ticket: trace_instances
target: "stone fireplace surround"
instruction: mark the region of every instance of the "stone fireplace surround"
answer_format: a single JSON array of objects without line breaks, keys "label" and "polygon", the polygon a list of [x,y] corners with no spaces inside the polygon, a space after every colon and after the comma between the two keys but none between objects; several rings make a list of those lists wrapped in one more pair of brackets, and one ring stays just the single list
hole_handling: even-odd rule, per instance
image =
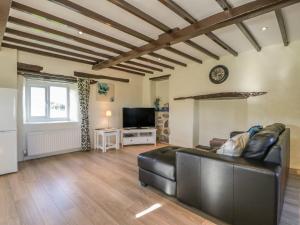
[{"label": "stone fireplace surround", "polygon": [[161,143],[169,143],[169,136],[170,132],[169,127],[169,112],[162,111],[158,111],[157,113],[156,111],[156,119],[157,137],[157,141]]}]

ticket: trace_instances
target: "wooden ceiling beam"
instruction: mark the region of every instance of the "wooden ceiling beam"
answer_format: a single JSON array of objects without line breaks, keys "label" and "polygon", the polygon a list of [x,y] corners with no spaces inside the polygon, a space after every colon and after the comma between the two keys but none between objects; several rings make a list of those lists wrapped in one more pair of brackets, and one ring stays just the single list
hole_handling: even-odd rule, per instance
[{"label": "wooden ceiling beam", "polygon": [[159,68],[144,64],[133,61],[125,61],[127,62],[123,62],[125,63],[141,67],[150,69],[156,71],[162,72],[163,70]]},{"label": "wooden ceiling beam", "polygon": [[174,67],[160,62],[154,61],[150,59],[143,57],[137,57],[137,59],[138,59],[145,62],[155,64],[160,66],[163,67],[174,70],[175,69]]},{"label": "wooden ceiling beam", "polygon": [[94,79],[101,79],[117,81],[122,82],[129,83],[129,79],[119,78],[111,77],[103,75],[99,75],[87,73],[79,72],[75,71],[74,74],[75,77],[85,78]]},{"label": "wooden ceiling beam", "polygon": [[[184,19],[191,24],[193,24],[197,22],[197,20],[190,14],[184,9],[177,4],[177,3],[172,0],[157,0],[159,1],[179,16]],[[219,38],[211,32],[207,32],[206,36],[218,45],[227,51],[231,54],[235,56],[239,55],[238,54],[235,50]],[[214,55],[210,56],[214,58],[216,59],[219,59],[219,57]]]},{"label": "wooden ceiling beam", "polygon": [[122,64],[118,64],[117,66],[122,68],[129,69],[135,71],[146,73],[153,74],[153,72],[148,70],[143,69],[135,67]]},{"label": "wooden ceiling beam", "polygon": [[[43,45],[35,43],[22,40],[5,36],[4,39],[6,41],[10,42],[27,46],[31,47],[38,48],[45,50],[50,51],[57,53],[60,53],[65,55],[77,57],[94,61],[97,62],[102,61],[104,61],[97,58],[92,57],[80,54],[77,53],[64,50]],[[146,73],[153,74],[153,72],[148,70],[145,70],[140,68],[118,64],[117,66],[132,70]]]},{"label": "wooden ceiling beam", "polygon": [[126,11],[150,24],[159,29],[164,31],[165,32],[171,32],[172,30],[172,28],[171,28],[159,21],[153,17],[147,14],[141,10],[134,6],[123,0],[107,0],[110,2]]},{"label": "wooden ceiling beam", "polygon": [[36,72],[41,72],[43,69],[43,67],[36,65],[29,64],[23,63],[18,62],[17,64],[17,68],[18,70]]},{"label": "wooden ceiling beam", "polygon": [[219,60],[220,58],[220,57],[204,48],[194,42],[190,40],[188,40],[183,43],[185,43],[191,47],[192,47],[207,55],[208,56],[209,56],[214,59]]},{"label": "wooden ceiling beam", "polygon": [[[103,16],[93,11],[79,5],[68,0],[50,0],[53,2],[63,6],[89,18],[93,19],[99,22],[112,27],[137,38],[143,40],[147,42],[151,42],[155,40],[151,38],[130,28]],[[101,39],[101,36],[97,35],[94,30],[91,30],[87,28],[84,28],[85,30],[79,25],[62,19],[46,13],[33,9],[27,6],[24,7],[29,11],[33,12],[38,13],[39,16],[42,16],[55,21],[67,24],[67,25],[75,28],[91,35],[100,37]],[[104,39],[128,48],[130,49],[134,49],[137,47],[135,46],[125,42],[121,43],[120,41],[116,42],[117,39],[114,40]]]},{"label": "wooden ceiling beam", "polygon": [[[261,47],[258,42],[255,38],[254,36],[249,30],[246,25],[242,22],[236,24],[237,26],[243,34],[248,40],[252,45],[258,52],[261,51]],[[221,6],[224,11],[232,9],[232,7],[228,2],[227,0],[216,0],[219,5]]]},{"label": "wooden ceiling beam", "polygon": [[78,37],[73,35],[53,29],[30,22],[14,17],[10,16],[8,21],[12,23],[34,29],[43,31],[47,33],[49,33],[62,37],[76,41],[82,44],[88,45],[97,48],[102,49],[106,51],[112,52],[117,54],[121,54],[124,53],[124,52],[117,49],[113,48],[94,42],[81,38]]},{"label": "wooden ceiling beam", "polygon": [[10,8],[11,8],[12,0],[1,0],[0,3],[0,51],[1,49],[1,45],[4,35],[6,27],[8,20]]},{"label": "wooden ceiling beam", "polygon": [[178,65],[185,67],[187,67],[187,64],[181,62],[177,60],[171,59],[165,56],[152,52],[153,53],[149,53],[149,55],[158,59],[160,59],[171,62]]},{"label": "wooden ceiling beam", "polygon": [[217,36],[212,32],[209,32],[205,34],[206,36],[216,43],[225,50],[234,56],[238,56],[238,52],[233,49],[233,48],[223,41]]},{"label": "wooden ceiling beam", "polygon": [[147,54],[151,56],[152,56],[158,59],[158,60],[163,59],[165,61],[169,62],[182,66],[186,67],[187,65],[184,63],[180,61],[176,60],[172,58],[167,57],[163,55],[153,52]]},{"label": "wooden ceiling beam", "polygon": [[63,42],[48,38],[40,36],[41,35],[36,35],[21,31],[9,28],[6,28],[6,33],[30,39],[37,41],[55,45],[66,48],[78,51],[83,52],[101,57],[108,59],[114,58],[112,57],[114,56],[105,54],[88,49],[73,45]]},{"label": "wooden ceiling beam", "polygon": [[172,0],[157,0],[160,2],[172,11],[178,15],[189,23],[192,24],[197,22],[197,20],[190,14],[184,9],[177,4],[177,3]]},{"label": "wooden ceiling beam", "polygon": [[[76,42],[94,47],[108,51],[114,52],[120,54],[125,53],[119,50],[102,45],[98,43],[94,42],[75,36],[59,31],[46,27],[33,23],[20,19],[13,17],[9,17],[9,22],[22,26],[23,26],[39,30],[59,36],[65,38],[76,41]],[[7,28],[7,32],[16,35],[20,36],[24,35],[24,37],[26,37],[40,41],[44,41],[49,43],[56,44],[63,47],[67,47],[66,44],[51,39],[47,39],[42,37],[36,39],[37,35],[30,34],[23,32],[17,31],[16,33],[14,29]],[[112,59],[113,57],[114,56],[102,53],[98,53],[94,55],[97,55],[103,57],[103,58]],[[79,47],[68,45],[68,48],[74,48],[74,47],[79,50],[80,47]],[[153,60],[151,63],[156,65],[159,62],[157,62]],[[141,66],[143,65],[143,67],[151,69],[151,68],[148,66],[141,64]],[[161,69],[155,68],[157,69],[152,69],[153,70],[162,71]],[[164,56],[157,54],[158,57],[164,57]],[[144,58],[140,56],[140,60]],[[151,67],[154,68],[156,67]]]},{"label": "wooden ceiling beam", "polygon": [[237,23],[236,25],[243,34],[248,40],[251,44],[258,52],[261,51],[261,47],[258,42],[254,36],[250,31],[245,24],[241,22],[242,23]]},{"label": "wooden ceiling beam", "polygon": [[167,74],[169,75],[165,75],[154,77],[149,78],[149,80],[154,81],[159,81],[168,80],[171,75],[172,74]]},{"label": "wooden ceiling beam", "polygon": [[69,51],[44,45],[19,39],[6,36],[4,36],[4,40],[11,43],[23,45],[30,47],[37,48],[62,54],[85,59],[95,62],[104,61],[97,58],[81,54]]},{"label": "wooden ceiling beam", "polygon": [[81,6],[68,0],[50,0],[50,1],[58,4],[65,7],[65,8],[70,9],[82,15],[95,20],[99,22],[115,28],[123,32],[131,35],[144,41],[149,42],[153,41],[153,39],[147,36],[132,29],[112,20],[97,13],[91,10]]},{"label": "wooden ceiling beam", "polygon": [[277,9],[276,11],[275,9],[275,12],[277,20],[280,30],[282,38],[284,45],[284,46],[288,46],[289,45],[289,41],[287,33],[287,31],[284,18],[282,12],[282,10],[281,9]]},{"label": "wooden ceiling beam", "polygon": [[145,76],[145,73],[138,72],[126,69],[120,68],[115,66],[112,66],[108,68],[111,69],[116,70],[129,73],[141,76]]},{"label": "wooden ceiling beam", "polygon": [[[165,32],[171,32],[172,29],[158,20],[142,11],[134,6],[123,0],[107,0],[114,4],[118,6],[128,12],[143,20],[148,23],[161,30]],[[213,53],[196,43],[190,40],[184,42],[189,46],[211,57],[215,59],[219,59],[219,57]],[[183,56],[182,53],[181,56]]]},{"label": "wooden ceiling beam", "polygon": [[172,34],[166,33],[162,35],[154,42],[150,44],[147,44],[135,49],[134,51],[130,51],[120,56],[115,57],[113,60],[108,60],[93,66],[94,69],[100,69],[109,67],[131,59],[136,58],[154,51],[164,48],[169,45],[178,43],[212,31],[218,29],[235,24],[254,17],[270,12],[274,10],[294,4],[300,2],[300,0],[256,0],[231,9],[229,10],[218,13],[201,20],[182,29],[179,29],[173,32]]},{"label": "wooden ceiling beam", "polygon": [[[197,63],[200,63],[201,65],[202,61],[202,60],[192,56],[184,52],[180,51],[179,50],[172,47],[171,46],[170,48],[168,43],[165,48],[164,46],[164,49],[170,52],[178,55],[189,60],[191,60]],[[150,54],[149,52],[148,54]]]},{"label": "wooden ceiling beam", "polygon": [[[76,56],[74,57],[79,57],[79,54],[59,49],[34,43],[29,42],[21,40],[8,37],[4,37],[6,42],[7,41],[36,48],[40,48],[45,50],[54,51],[56,52],[56,53],[46,52],[30,48],[19,46],[4,42],[3,45],[5,47],[27,52],[46,56],[63,59],[71,61],[93,65],[97,62],[92,62],[76,58],[71,57],[68,55]],[[138,75],[144,76],[146,74],[138,72],[136,72],[143,69],[136,68],[133,70],[137,70],[136,71],[132,71],[133,67],[131,67],[131,70],[124,69],[116,67],[109,67],[112,69],[121,71],[133,74]],[[67,56],[56,54],[57,52],[64,54],[69,56]],[[85,56],[81,55],[82,59],[83,58]],[[152,73],[151,70],[150,73]],[[116,65],[119,66],[121,65]]]},{"label": "wooden ceiling beam", "polygon": [[57,54],[49,52],[39,50],[25,47],[20,46],[11,44],[4,42],[3,42],[2,46],[7,48],[16,49],[20,51],[22,51],[26,52],[40,55],[55,58],[57,58],[70,61],[77,62],[85,64],[94,65],[94,62],[89,61],[76,58],[62,55]]},{"label": "wooden ceiling beam", "polygon": [[203,63],[202,60],[201,60],[190,55],[179,51],[176,49],[169,47],[164,48],[169,51],[177,54],[188,59],[198,63],[201,64]]},{"label": "wooden ceiling beam", "polygon": [[63,25],[71,27],[77,30],[96,37],[105,40],[119,45],[125,47],[129,49],[133,49],[137,46],[132,45],[128,43],[112,37],[94,30],[88,28],[64,19],[50,14],[42,11],[23,4],[13,1],[11,7],[16,10],[28,13],[42,17],[47,19],[51,21],[54,21]]},{"label": "wooden ceiling beam", "polygon": [[[18,39],[5,36],[4,35],[4,40],[12,43],[17,44],[25,45],[30,47],[39,48],[44,50],[51,51],[56,53],[60,53],[65,55],[83,58],[84,59],[92,60],[96,61],[92,63],[96,64],[95,63],[100,60],[99,59],[80,54],[73,52],[66,51],[61,49],[51,47],[43,45]],[[116,65],[119,67],[123,67],[123,68],[132,70],[134,70],[130,72],[141,72],[153,74],[153,72],[151,71],[138,68],[132,66],[128,66],[120,64]]]}]

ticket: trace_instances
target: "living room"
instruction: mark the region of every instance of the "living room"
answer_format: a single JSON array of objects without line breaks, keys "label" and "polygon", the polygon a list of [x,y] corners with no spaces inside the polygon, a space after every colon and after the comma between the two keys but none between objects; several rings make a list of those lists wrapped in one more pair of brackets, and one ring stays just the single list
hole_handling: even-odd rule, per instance
[{"label": "living room", "polygon": [[188,224],[289,225],[300,224],[300,157],[299,82],[300,62],[300,29],[297,23],[300,18],[300,1],[294,0],[216,0],[195,1],[163,0],[140,1],[134,0],[41,0],[3,0],[0,4],[0,113],[0,224],[79,224]]}]

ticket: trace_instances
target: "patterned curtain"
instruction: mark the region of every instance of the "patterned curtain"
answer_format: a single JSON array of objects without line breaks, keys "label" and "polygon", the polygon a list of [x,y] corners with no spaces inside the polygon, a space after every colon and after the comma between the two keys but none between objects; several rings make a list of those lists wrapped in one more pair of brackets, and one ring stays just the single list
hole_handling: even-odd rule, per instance
[{"label": "patterned curtain", "polygon": [[89,114],[88,116],[89,110],[89,105],[90,85],[90,81],[87,79],[78,78],[78,83],[79,97],[81,116],[81,145],[82,151],[85,151],[90,150],[91,146],[89,131]]}]

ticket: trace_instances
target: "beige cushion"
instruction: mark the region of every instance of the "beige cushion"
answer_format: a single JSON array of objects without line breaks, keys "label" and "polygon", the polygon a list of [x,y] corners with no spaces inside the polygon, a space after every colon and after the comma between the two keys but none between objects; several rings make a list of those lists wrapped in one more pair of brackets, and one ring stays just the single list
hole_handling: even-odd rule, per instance
[{"label": "beige cushion", "polygon": [[220,154],[237,157],[241,156],[242,153],[246,145],[249,140],[249,133],[246,132],[235,136],[227,140],[217,151],[218,154]]}]

